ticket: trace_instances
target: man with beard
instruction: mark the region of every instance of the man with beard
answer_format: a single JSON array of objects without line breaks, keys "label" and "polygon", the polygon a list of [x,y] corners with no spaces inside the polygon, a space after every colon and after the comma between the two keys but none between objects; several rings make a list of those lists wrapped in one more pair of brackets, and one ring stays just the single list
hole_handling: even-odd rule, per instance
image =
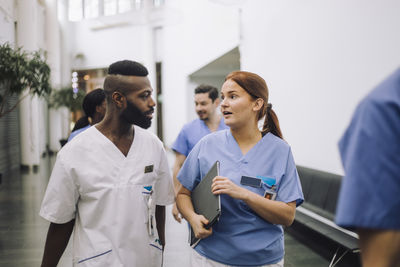
[{"label": "man with beard", "polygon": [[40,215],[51,222],[48,233],[42,262],[42,266],[56,266],[67,244],[73,229],[73,266],[99,266],[103,267],[118,266],[161,266],[165,239],[164,231],[165,221],[165,205],[174,203],[174,195],[170,173],[163,145],[157,137],[144,129],[150,127],[155,104],[151,96],[153,90],[147,77],[148,71],[144,66],[136,62],[125,60],[110,65],[104,84],[107,104],[106,115],[102,121],[74,138],[74,142],[67,143],[58,154],[40,211]]},{"label": "man with beard", "polygon": [[[199,118],[192,121],[184,125],[172,147],[175,153],[175,162],[173,168],[173,179],[176,194],[179,190],[180,184],[177,178],[180,169],[189,153],[199,140],[206,135],[219,130],[227,129],[228,127],[225,125],[221,115],[217,111],[220,102],[217,88],[209,85],[199,85],[195,90],[195,94],[194,98],[195,102],[195,109]],[[175,203],[172,210],[172,213],[176,221],[181,222],[181,217],[176,207]]]}]

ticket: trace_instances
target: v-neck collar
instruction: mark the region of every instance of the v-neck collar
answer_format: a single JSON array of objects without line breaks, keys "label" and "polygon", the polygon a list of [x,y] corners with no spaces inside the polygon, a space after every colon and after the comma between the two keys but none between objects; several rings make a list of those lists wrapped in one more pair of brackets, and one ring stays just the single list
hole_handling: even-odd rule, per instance
[{"label": "v-neck collar", "polygon": [[[223,126],[224,123],[223,118],[220,118],[218,126],[215,132],[220,130],[224,129]],[[207,125],[203,120],[199,119],[204,128],[209,132],[207,133],[213,133]]]},{"label": "v-neck collar", "polygon": [[201,124],[202,124],[203,128],[209,133],[211,133],[211,130],[210,129],[204,121],[199,119]]},{"label": "v-neck collar", "polygon": [[265,134],[257,143],[253,145],[249,151],[245,154],[243,154],[241,150],[239,145],[236,140],[233,136],[230,130],[227,131],[228,139],[228,143],[233,150],[235,157],[237,154],[238,158],[236,159],[240,161],[246,159],[244,158],[249,158],[259,146],[263,141],[265,139],[269,136],[270,133]]},{"label": "v-neck collar", "polygon": [[132,143],[126,156],[122,153],[120,149],[107,137],[100,131],[95,127],[93,127],[97,133],[100,139],[105,140],[104,142],[106,142],[105,144],[111,149],[113,154],[115,154],[116,157],[123,159],[128,159],[132,153],[132,151],[134,151],[138,145],[138,143],[137,139],[139,138],[140,132],[138,128],[134,125],[133,124],[134,130],[134,135]]}]

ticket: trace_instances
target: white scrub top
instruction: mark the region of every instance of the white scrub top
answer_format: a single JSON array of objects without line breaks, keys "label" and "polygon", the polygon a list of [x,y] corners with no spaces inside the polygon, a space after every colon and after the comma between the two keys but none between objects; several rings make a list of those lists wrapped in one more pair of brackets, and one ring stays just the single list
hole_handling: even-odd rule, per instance
[{"label": "white scrub top", "polygon": [[162,143],[154,134],[134,125],[135,133],[134,139],[126,158],[114,144],[94,127],[89,128],[64,146],[58,154],[45,195],[40,212],[41,217],[54,223],[66,223],[75,218],[73,238],[73,266],[83,267],[88,266],[161,266],[162,252],[155,223],[155,206],[173,204],[174,198],[172,180],[165,153]]}]

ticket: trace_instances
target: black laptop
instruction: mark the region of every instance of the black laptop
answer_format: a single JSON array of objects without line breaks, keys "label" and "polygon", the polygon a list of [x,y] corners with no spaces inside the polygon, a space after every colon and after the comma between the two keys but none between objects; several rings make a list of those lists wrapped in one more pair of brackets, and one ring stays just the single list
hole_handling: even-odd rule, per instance
[{"label": "black laptop", "polygon": [[[219,195],[214,195],[211,190],[212,181],[214,177],[219,175],[219,161],[216,161],[207,173],[200,182],[191,193],[192,202],[195,212],[204,216],[209,222],[206,228],[212,227],[218,220],[221,213],[221,204]],[[196,238],[193,231],[190,226],[189,239],[190,246],[194,248],[201,239]]]}]

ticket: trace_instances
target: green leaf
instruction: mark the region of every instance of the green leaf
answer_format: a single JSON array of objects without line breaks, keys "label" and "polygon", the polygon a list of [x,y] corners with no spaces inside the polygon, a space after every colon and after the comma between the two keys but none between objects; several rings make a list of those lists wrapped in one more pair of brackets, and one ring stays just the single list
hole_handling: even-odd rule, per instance
[{"label": "green leaf", "polygon": [[[40,97],[47,97],[52,91],[50,84],[50,66],[46,63],[45,54],[43,51],[27,52],[20,47],[14,48],[8,43],[0,44],[0,83],[8,93],[6,94],[2,94],[2,100],[7,101],[8,98],[13,95],[20,95],[25,89],[29,90],[30,94],[36,95]],[[0,114],[0,118],[5,113],[7,113],[7,110],[3,110]]]},{"label": "green leaf", "polygon": [[82,103],[84,98],[86,94],[86,92],[82,90],[78,90],[77,94],[74,94],[73,91],[72,87],[67,87],[57,90],[53,90],[51,96],[50,94],[50,99],[49,106],[56,109],[60,107],[67,107],[70,111],[74,112],[82,109]]}]

